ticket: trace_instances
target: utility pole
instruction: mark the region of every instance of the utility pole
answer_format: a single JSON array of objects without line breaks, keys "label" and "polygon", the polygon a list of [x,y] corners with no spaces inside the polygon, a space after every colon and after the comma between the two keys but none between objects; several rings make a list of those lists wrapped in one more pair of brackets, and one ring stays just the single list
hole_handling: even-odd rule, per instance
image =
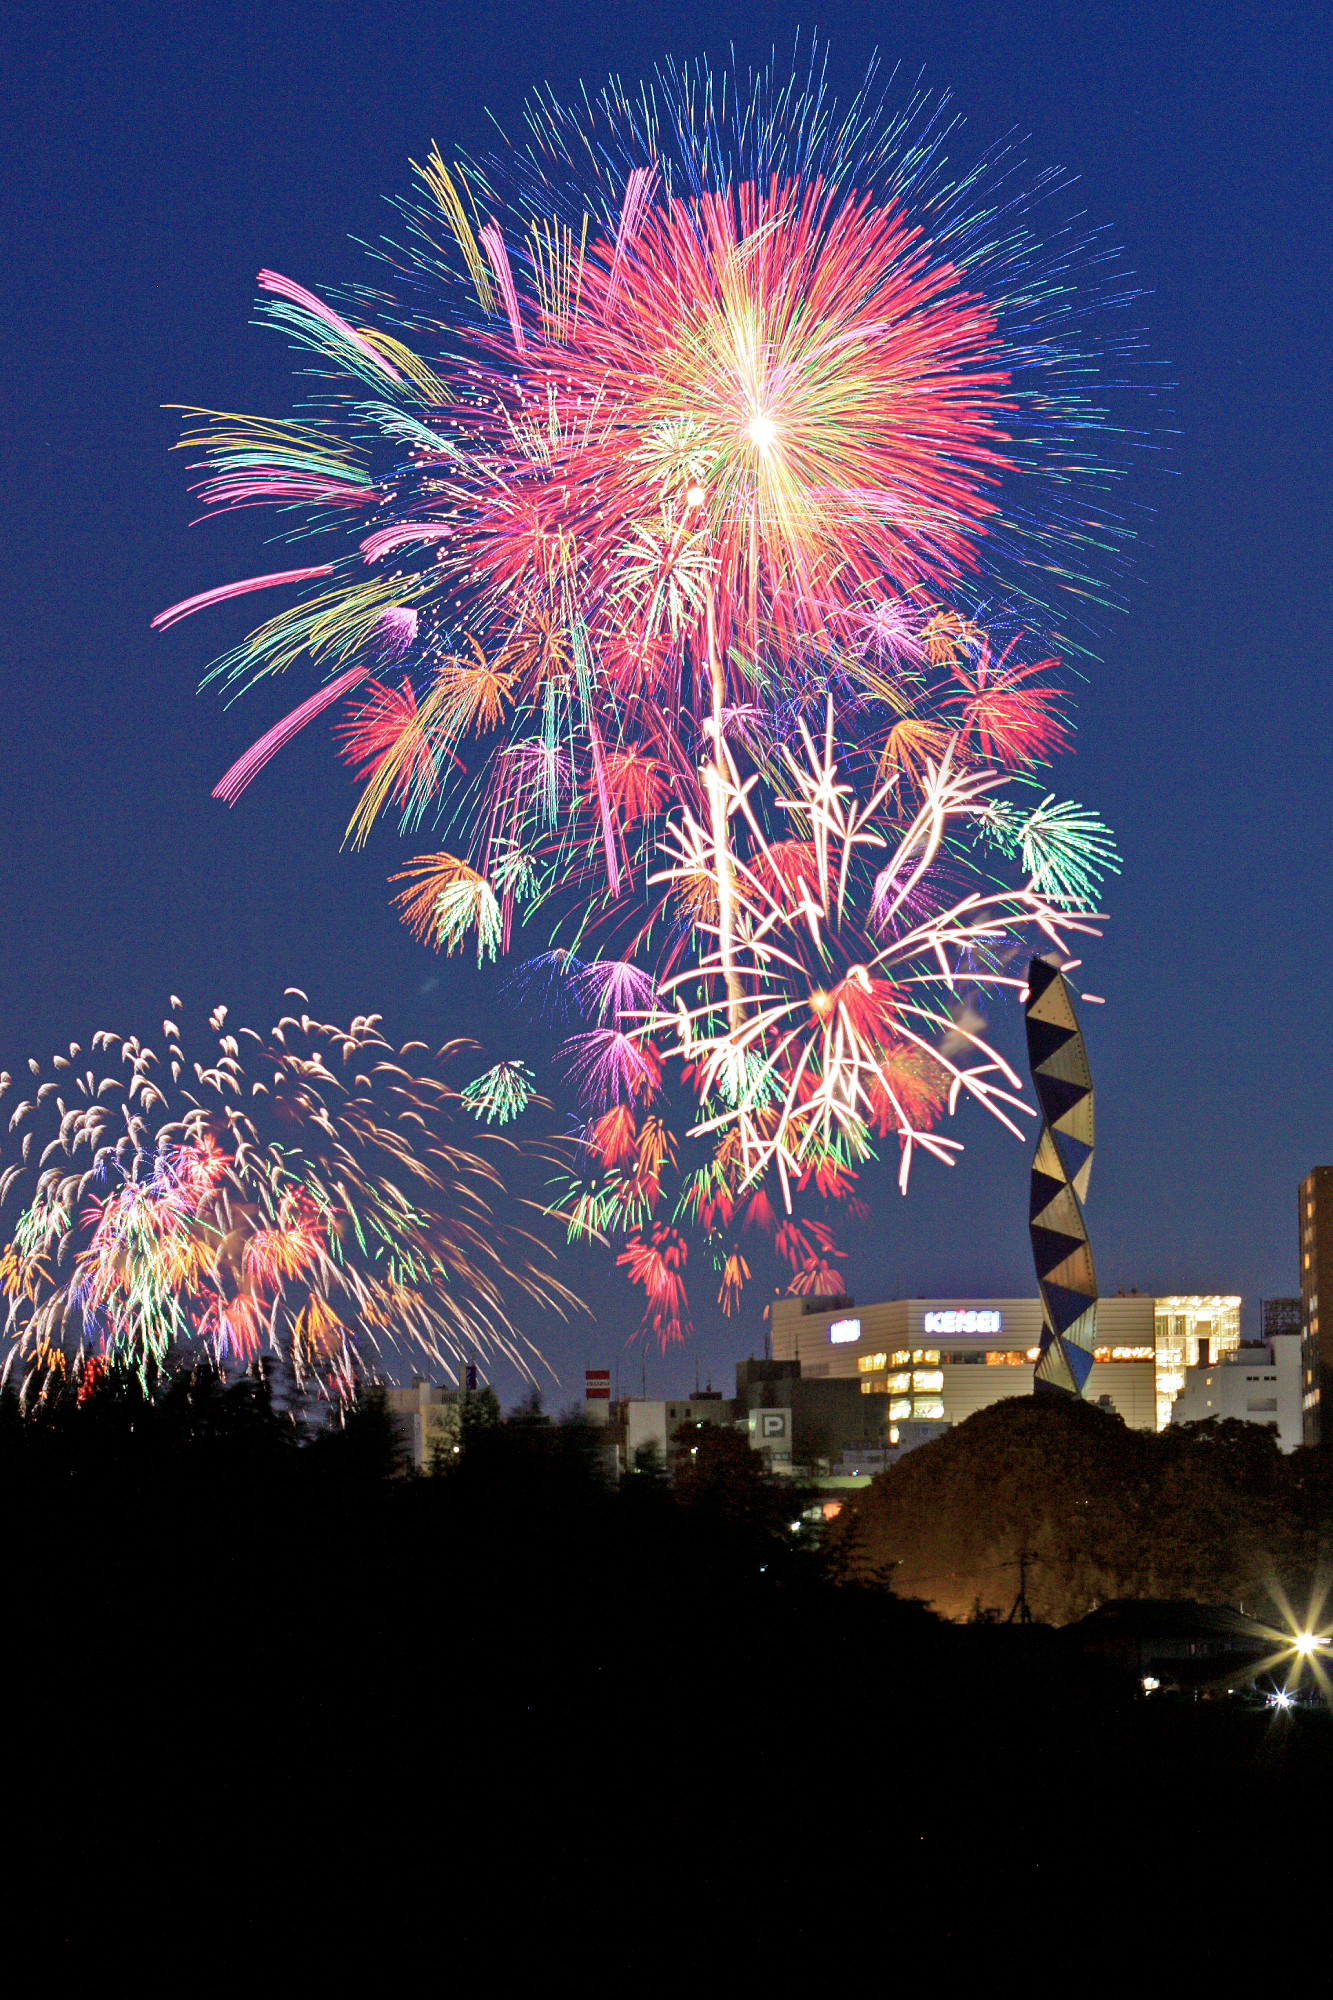
[{"label": "utility pole", "polygon": [[1013,1560],[1002,1566],[1007,1567],[1017,1567],[1019,1571],[1019,1587],[1017,1596],[1007,1618],[1006,1623],[1018,1622],[1022,1625],[1032,1624],[1034,1620],[1027,1598],[1026,1581],[1028,1566],[1041,1560],[1038,1552],[1020,1549]]}]

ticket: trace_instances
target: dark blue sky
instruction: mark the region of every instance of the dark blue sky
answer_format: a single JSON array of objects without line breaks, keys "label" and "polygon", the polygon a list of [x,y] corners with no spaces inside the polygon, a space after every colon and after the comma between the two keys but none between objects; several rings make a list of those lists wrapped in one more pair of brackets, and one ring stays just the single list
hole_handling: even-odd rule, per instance
[{"label": "dark blue sky", "polygon": [[[1333,1159],[1333,1080],[1330,1076],[1329,423],[1330,79],[1325,39],[1312,6],[1128,4],[738,5],[417,4],[417,0],[231,0],[224,6],[47,3],[8,9],[3,68],[6,211],[3,641],[6,802],[0,820],[0,1060],[8,1066],[103,1026],[151,1028],[174,989],[193,1019],[224,998],[240,1020],[267,1020],[288,982],[303,986],[324,1018],[378,1009],[401,1034],[494,1031],[476,982],[417,950],[386,907],[391,840],[355,858],[338,852],[351,794],[317,725],[229,813],[208,798],[217,776],[280,709],[224,711],[195,688],[206,659],[246,622],[224,614],[154,638],[149,616],[195,589],[264,567],[253,514],[192,531],[168,402],[280,412],[289,400],[286,352],[249,325],[255,271],[266,264],[314,286],[352,276],[411,154],[487,143],[486,109],[511,128],[525,89],[637,76],[665,54],[758,60],[813,25],[849,89],[875,48],[913,79],[955,90],[966,158],[1012,130],[1030,135],[1030,158],[1071,170],[1090,218],[1110,225],[1146,291],[1153,350],[1177,386],[1170,472],[1137,488],[1154,513],[1129,600],[1080,699],[1078,751],[1055,781],[1115,826],[1126,864],[1085,976],[1110,1002],[1086,1020],[1102,1115],[1090,1221],[1103,1289],[1240,1290],[1248,1299],[1295,1289],[1295,1183],[1312,1162]],[[876,1180],[871,1223],[849,1239],[848,1287],[858,1294],[1032,1292],[1023,1198],[1028,1149],[966,1112],[953,1128],[968,1149],[952,1173],[923,1163],[907,1201]],[[566,1384],[620,1351],[634,1312],[612,1276],[593,1332],[542,1336]],[[705,1321],[697,1353],[720,1380],[756,1342],[756,1303],[738,1329]],[[694,1353],[649,1368],[658,1391],[693,1381]]]}]

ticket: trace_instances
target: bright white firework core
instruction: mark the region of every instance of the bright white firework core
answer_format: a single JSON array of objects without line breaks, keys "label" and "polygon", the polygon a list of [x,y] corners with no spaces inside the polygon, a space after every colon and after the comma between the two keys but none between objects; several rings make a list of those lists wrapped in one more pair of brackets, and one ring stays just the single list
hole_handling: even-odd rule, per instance
[{"label": "bright white firework core", "polygon": [[777,435],[777,426],[773,419],[767,415],[759,414],[751,419],[748,428],[748,434],[752,443],[762,451],[773,443]]}]

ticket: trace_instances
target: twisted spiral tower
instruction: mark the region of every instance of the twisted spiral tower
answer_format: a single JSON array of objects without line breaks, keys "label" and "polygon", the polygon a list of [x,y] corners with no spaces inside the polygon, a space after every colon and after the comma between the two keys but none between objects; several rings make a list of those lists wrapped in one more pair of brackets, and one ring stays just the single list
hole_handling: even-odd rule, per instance
[{"label": "twisted spiral tower", "polygon": [[1042,1120],[1031,1172],[1029,1229],[1043,1310],[1043,1324],[1033,1390],[1082,1395],[1093,1364],[1097,1311],[1097,1284],[1082,1204],[1086,1200],[1094,1149],[1094,1091],[1084,1041],[1064,974],[1042,958],[1031,959],[1025,1015],[1030,1070]]}]

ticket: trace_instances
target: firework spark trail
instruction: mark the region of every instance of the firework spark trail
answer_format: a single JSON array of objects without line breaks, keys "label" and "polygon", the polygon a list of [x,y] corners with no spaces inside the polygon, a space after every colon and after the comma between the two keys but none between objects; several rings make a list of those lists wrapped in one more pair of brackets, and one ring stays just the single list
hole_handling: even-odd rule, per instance
[{"label": "firework spark trail", "polygon": [[259,738],[225,774],[215,787],[212,796],[233,807],[248,784],[282,747],[311,720],[364,680],[369,672],[369,666],[354,668],[311,696]]},{"label": "firework spark trail", "polygon": [[[74,1068],[77,1046],[10,1116],[11,1156],[0,1177],[0,1209],[14,1216],[0,1246],[0,1290],[7,1301],[8,1368],[76,1370],[89,1355],[119,1359],[147,1374],[183,1344],[200,1344],[220,1366],[246,1366],[268,1348],[335,1397],[350,1394],[382,1353],[403,1343],[453,1373],[469,1353],[504,1358],[531,1380],[543,1357],[509,1317],[514,1299],[560,1313],[578,1302],[533,1261],[539,1242],[498,1207],[511,1205],[498,1163],[453,1136],[469,1111],[513,1119],[535,1096],[530,1079],[495,1069],[460,1095],[436,1075],[384,1040],[376,1016],[358,1017],[345,1029],[287,1016],[265,1036],[225,1032],[226,1009],[211,1017],[218,1051],[209,1065],[189,1061],[174,1020],[165,1020],[163,1058],[131,1037],[95,1036],[93,1050],[120,1048],[121,1066],[106,1075]],[[490,1150],[518,1158],[515,1142],[495,1139]],[[440,1051],[446,1063],[466,1045]]]},{"label": "firework spark trail", "polygon": [[209,589],[169,607],[156,615],[151,622],[152,629],[163,630],[199,610],[255,591],[333,574],[333,564],[320,564],[241,580]]},{"label": "firework spark trail", "polygon": [[[1050,904],[1030,886],[987,896],[976,891],[882,941],[930,869],[951,819],[975,819],[1000,778],[985,771],[930,767],[922,805],[866,898],[854,876],[860,856],[890,845],[883,809],[892,788],[882,785],[862,807],[838,774],[830,703],[822,751],[801,723],[805,762],[785,752],[794,795],[774,803],[810,828],[810,871],[789,876],[779,865],[734,764],[727,756],[726,805],[749,827],[754,859],[736,862],[739,921],[729,969],[718,941],[688,970],[662,982],[662,995],[702,985],[702,1003],[651,1016],[649,1029],[669,1033],[698,1075],[700,1101],[723,1099],[721,1107],[693,1127],[700,1134],[736,1129],[748,1184],[774,1163],[789,1207],[791,1179],[815,1151],[827,1151],[836,1135],[864,1159],[871,1129],[890,1107],[902,1145],[900,1185],[905,1192],[915,1145],[947,1163],[958,1146],[914,1121],[884,1075],[890,1048],[905,1045],[947,1074],[949,1111],[965,1090],[1019,1137],[1010,1108],[1032,1113],[1017,1095],[1022,1079],[998,1052],[973,1031],[954,1029],[984,1060],[961,1066],[937,1046],[951,1022],[937,1001],[912,997],[922,987],[958,993],[962,954],[1035,928],[1062,952],[1069,932],[1096,934],[1088,920]],[[712,838],[687,812],[674,838],[674,863],[659,878],[669,883],[694,882],[711,867]],[[740,980],[743,997],[739,1023],[708,991],[710,983],[728,989],[728,969]],[[1018,989],[1023,981],[993,970],[988,985]],[[720,926],[699,923],[700,932],[717,940]]]},{"label": "firework spark trail", "polygon": [[[315,586],[222,657],[212,673],[236,690],[308,658],[330,681],[260,739],[217,788],[228,800],[305,721],[384,665],[384,631],[411,628],[411,672],[398,688],[376,679],[334,727],[361,790],[347,833],[360,846],[382,813],[451,830],[396,874],[402,919],[433,948],[495,958],[545,907],[553,919],[542,981],[575,1031],[559,1054],[588,1123],[566,1210],[596,1235],[629,1235],[627,1269],[648,1291],[660,1338],[685,1325],[685,1251],[655,1218],[675,1140],[655,1165],[663,1056],[676,1052],[711,1159],[685,1176],[676,1212],[705,1228],[729,1305],[750,1272],[732,1226],[763,1235],[799,1289],[840,1284],[826,1215],[795,1216],[794,1195],[852,1208],[857,1167],[892,1135],[904,1187],[916,1148],[950,1163],[959,1145],[935,1129],[966,1093],[1015,1130],[1017,1077],[992,1047],[954,1021],[964,990],[1013,987],[1005,956],[1036,931],[1056,949],[1086,925],[1115,854],[1104,827],[1080,806],[1022,796],[1070,739],[1062,659],[1083,642],[1061,626],[1103,600],[1129,540],[1106,501],[1135,439],[1104,404],[1127,387],[1138,337],[1113,324],[1129,296],[1099,235],[1075,226],[1038,241],[1008,157],[949,178],[945,102],[919,94],[895,111],[868,86],[840,111],[813,62],[809,78],[726,78],[669,64],[640,94],[613,87],[573,109],[534,99],[524,148],[452,167],[432,151],[375,279],[329,303],[287,278],[261,273],[261,317],[298,348],[316,389],[299,422],[188,411],[186,441],[206,511],[263,503],[297,508],[336,561],[198,594],[156,622],[283,580]],[[472,1108],[500,1119],[513,1081],[502,1063]],[[771,1167],[787,1221],[756,1206]],[[1024,884],[997,889],[991,866],[1018,861]]]}]

